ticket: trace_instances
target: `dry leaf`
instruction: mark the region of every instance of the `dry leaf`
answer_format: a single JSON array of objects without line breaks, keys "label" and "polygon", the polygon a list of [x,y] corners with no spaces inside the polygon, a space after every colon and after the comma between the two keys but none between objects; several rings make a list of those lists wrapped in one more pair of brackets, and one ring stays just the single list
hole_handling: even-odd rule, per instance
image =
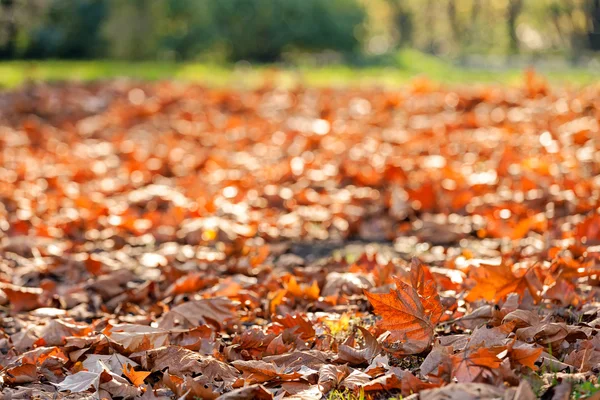
[{"label": "dry leaf", "polygon": [[435,288],[435,283],[432,279],[430,273],[423,272],[423,268],[419,265],[413,268],[412,279],[417,287],[416,289],[395,277],[396,288],[388,294],[365,292],[376,313],[382,316],[382,320],[377,324],[381,329],[388,330],[392,333],[392,339],[405,341],[399,351],[409,354],[421,352],[428,347],[433,338],[435,326],[443,312],[441,304]]},{"label": "dry leaf", "polygon": [[152,373],[145,371],[135,371],[132,365],[127,364],[123,366],[123,375],[129,379],[132,384],[139,387],[144,383],[144,380]]}]

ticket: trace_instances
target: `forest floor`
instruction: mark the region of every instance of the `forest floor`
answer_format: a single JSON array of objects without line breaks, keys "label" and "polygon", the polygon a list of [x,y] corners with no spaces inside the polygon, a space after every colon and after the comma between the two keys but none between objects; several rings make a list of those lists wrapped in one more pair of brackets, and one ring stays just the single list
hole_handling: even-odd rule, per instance
[{"label": "forest floor", "polygon": [[420,77],[396,88],[277,86],[278,72],[256,87],[206,86],[192,82],[109,80],[103,82],[32,84],[0,95],[0,399],[121,399],[281,399],[567,399],[600,398],[600,213],[600,87],[561,88],[530,72],[515,85],[439,85]]}]

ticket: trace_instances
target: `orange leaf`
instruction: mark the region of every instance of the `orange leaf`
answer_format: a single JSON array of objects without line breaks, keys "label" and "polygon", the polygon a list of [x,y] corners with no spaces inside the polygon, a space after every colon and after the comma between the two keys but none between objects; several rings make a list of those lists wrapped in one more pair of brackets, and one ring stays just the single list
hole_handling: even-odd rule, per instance
[{"label": "orange leaf", "polygon": [[442,309],[441,308],[440,301],[435,281],[429,269],[416,258],[411,259],[410,283],[412,287],[417,290],[426,311],[431,310],[436,310],[436,312],[440,312],[440,318]]},{"label": "orange leaf", "polygon": [[515,274],[510,266],[503,263],[499,265],[489,265],[481,264],[478,268],[474,268],[470,277],[476,281],[476,286],[471,289],[465,300],[471,302],[482,299],[490,301],[494,300],[498,301],[511,293],[516,293],[521,297],[527,289],[537,303],[540,298],[540,283],[535,274],[536,270],[535,267],[530,268],[525,271],[521,270],[521,274]]},{"label": "orange leaf", "polygon": [[303,285],[299,285],[296,280],[294,276],[290,276],[289,280],[286,286],[287,291],[297,298],[306,298],[312,300],[317,300],[320,292],[319,287],[316,281],[313,281],[312,286]]},{"label": "orange leaf", "polygon": [[537,348],[521,346],[522,347],[513,347],[510,352],[511,359],[515,362],[530,368],[535,371],[539,368],[534,364],[538,359],[543,352],[543,348]]},{"label": "orange leaf", "polygon": [[142,371],[135,371],[133,367],[126,363],[123,367],[123,373],[135,386],[139,386],[143,384],[146,377],[151,374],[150,372]]},{"label": "orange leaf", "polygon": [[412,348],[405,347],[404,352],[417,353],[425,349],[433,338],[435,326],[443,312],[439,297],[435,291],[435,284],[429,272],[424,266],[414,264],[411,273],[411,279],[418,288],[412,287],[398,278],[394,278],[397,288],[386,294],[364,292],[368,299],[373,306],[375,313],[382,316],[382,320],[377,323],[380,328],[391,331],[393,340],[409,340]]},{"label": "orange leaf", "polygon": [[514,291],[518,285],[510,267],[503,263],[499,265],[494,265],[482,264],[478,267],[471,270],[472,278],[477,282],[475,287],[468,294],[465,299],[470,302],[482,299],[490,301],[496,298],[498,292],[502,289],[505,291]]},{"label": "orange leaf", "polygon": [[7,369],[4,373],[4,378],[8,383],[13,384],[20,384],[33,382],[37,380],[37,369],[35,364],[26,363],[19,366],[12,367]]},{"label": "orange leaf", "polygon": [[28,311],[40,307],[40,297],[43,293],[42,288],[36,288],[24,287],[0,282],[0,290],[5,293],[12,307],[15,312],[24,311]]},{"label": "orange leaf", "polygon": [[169,295],[173,295],[189,293],[196,292],[205,287],[211,282],[204,278],[205,274],[197,273],[191,273],[180,278],[168,288],[167,293]]},{"label": "orange leaf", "polygon": [[497,354],[501,352],[503,348],[496,348],[492,349],[481,347],[474,351],[468,351],[455,355],[451,356],[453,369],[452,374],[459,382],[474,382],[487,375],[491,376],[493,370],[499,368],[502,360],[497,357]]}]

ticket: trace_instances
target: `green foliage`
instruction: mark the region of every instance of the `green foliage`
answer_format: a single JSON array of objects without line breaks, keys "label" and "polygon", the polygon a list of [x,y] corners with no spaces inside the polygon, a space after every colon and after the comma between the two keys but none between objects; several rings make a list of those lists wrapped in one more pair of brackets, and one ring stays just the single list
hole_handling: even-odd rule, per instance
[{"label": "green foliage", "polygon": [[588,398],[594,394],[600,391],[600,385],[595,384],[589,381],[579,383],[574,383],[572,390],[572,397],[577,400],[582,399]]},{"label": "green foliage", "polygon": [[164,58],[180,60],[195,59],[197,55],[213,46],[217,39],[215,21],[211,8],[210,2],[193,0],[166,0],[162,15],[163,17],[159,25],[160,46],[166,53]]},{"label": "green foliage", "polygon": [[157,43],[159,37],[156,31],[156,24],[160,19],[161,14],[160,3],[154,2],[149,3],[144,0],[110,0],[110,12],[102,28],[103,37],[110,43],[108,55],[114,58],[136,60],[150,59],[159,51]]},{"label": "green foliage", "polygon": [[133,60],[190,60],[211,49],[221,49],[230,60],[273,61],[280,59],[286,49],[324,50],[331,49],[342,53],[356,50],[360,43],[356,33],[366,17],[365,10],[354,0],[161,0],[157,1],[135,0],[51,0],[38,18],[33,27],[21,26],[21,34],[29,38],[23,55],[28,58],[77,58],[81,59],[104,57]]},{"label": "green foliage", "polygon": [[343,52],[348,52],[358,48],[359,41],[355,33],[356,28],[363,22],[365,15],[364,11],[355,0],[222,0],[212,3],[212,12],[218,37],[224,40],[230,60],[255,60],[265,62],[278,60],[285,49],[293,47],[314,50],[333,49]]},{"label": "green foliage", "polygon": [[45,20],[29,32],[29,43],[25,51],[25,57],[42,58],[91,58],[105,53],[106,43],[101,34],[102,23],[108,15],[108,0],[80,0],[75,2],[60,0],[53,0],[49,2]]},{"label": "green foliage", "polygon": [[357,393],[351,392],[353,391],[345,390],[341,391],[336,389],[331,391],[327,396],[327,400],[364,400],[365,398],[364,391],[362,390]]}]

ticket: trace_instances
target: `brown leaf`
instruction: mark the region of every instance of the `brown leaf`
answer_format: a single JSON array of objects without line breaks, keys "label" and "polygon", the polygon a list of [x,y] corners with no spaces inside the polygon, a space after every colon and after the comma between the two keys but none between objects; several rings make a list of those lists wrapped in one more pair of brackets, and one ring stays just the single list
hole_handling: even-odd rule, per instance
[{"label": "brown leaf", "polygon": [[439,400],[456,399],[465,400],[502,399],[505,391],[502,387],[478,383],[454,383],[446,386],[422,391],[420,395],[422,399],[433,400]]},{"label": "brown leaf", "polygon": [[141,394],[141,389],[137,387],[132,386],[123,378],[113,373],[109,373],[105,371],[102,374],[100,386],[100,390],[104,390],[112,395],[110,396],[125,398],[135,398]]},{"label": "brown leaf", "polygon": [[565,323],[540,323],[539,325],[518,329],[517,328],[516,334],[517,338],[525,342],[533,340],[540,344],[540,345],[557,344],[567,337],[569,331]]},{"label": "brown leaf", "polygon": [[235,304],[226,298],[215,298],[196,300],[187,302],[174,307],[159,320],[159,328],[168,329],[178,326],[178,327],[191,328],[209,323],[214,325],[220,329],[221,326],[231,320],[235,317]]},{"label": "brown leaf", "polygon": [[275,363],[277,366],[284,367],[289,371],[291,370],[296,371],[303,366],[305,366],[314,369],[318,369],[329,361],[330,355],[324,352],[316,350],[310,350],[308,351],[297,351],[287,354],[264,357],[263,361]]},{"label": "brown leaf", "polygon": [[364,292],[368,299],[373,306],[376,313],[382,316],[382,320],[378,322],[378,326],[382,329],[391,331],[393,340],[404,340],[408,343],[403,343],[403,347],[397,350],[408,354],[421,352],[430,344],[434,334],[434,329],[443,312],[439,297],[435,291],[435,282],[426,279],[432,275],[418,271],[422,268],[420,264],[414,269],[418,269],[414,274],[418,290],[395,277],[396,288],[388,294],[383,294]]},{"label": "brown leaf", "polygon": [[373,380],[362,386],[362,389],[367,392],[374,391],[389,391],[399,389],[403,396],[409,396],[412,394],[421,392],[423,390],[438,386],[433,384],[421,381],[408,371],[396,367],[392,367],[389,373]]},{"label": "brown leaf", "polygon": [[224,394],[218,397],[218,400],[270,400],[274,398],[267,389],[261,385],[250,385],[250,386],[234,390],[230,392]]},{"label": "brown leaf", "polygon": [[349,375],[341,382],[339,386],[346,389],[353,391],[358,391],[361,387],[373,378],[368,374],[355,369],[351,371]]},{"label": "brown leaf", "polygon": [[591,370],[596,366],[600,365],[600,350],[595,349],[590,342],[584,342],[578,350],[574,350],[565,357],[564,362],[575,367],[578,372],[587,372]]},{"label": "brown leaf", "polygon": [[538,325],[540,321],[538,316],[535,312],[528,310],[522,310],[518,309],[507,314],[501,322],[506,323],[513,321],[516,323],[516,328],[521,328],[525,327]]},{"label": "brown leaf", "polygon": [[280,381],[294,380],[299,378],[301,374],[295,373],[285,373],[283,367],[278,367],[274,364],[259,360],[252,360],[246,361],[241,360],[232,362],[232,365],[242,373],[243,379],[251,384],[258,383],[262,383],[270,381]]},{"label": "brown leaf", "polygon": [[71,319],[53,319],[46,324],[40,331],[39,335],[44,341],[47,346],[56,346],[64,344],[65,338],[75,336],[81,337],[89,334],[93,331],[87,323],[78,323]]},{"label": "brown leaf", "polygon": [[232,381],[238,378],[238,373],[236,369],[210,356],[203,356],[198,353],[176,346],[168,346],[147,351],[145,357],[145,362],[141,363],[143,368],[153,371],[160,371],[168,369],[171,374],[179,376],[189,375],[201,373],[209,379],[225,381]]},{"label": "brown leaf", "polygon": [[271,340],[267,347],[265,351],[265,355],[277,355],[285,353],[290,351],[294,348],[292,344],[286,344],[283,340],[283,335],[279,335],[272,340]]},{"label": "brown leaf", "polygon": [[521,381],[515,393],[513,400],[536,400],[537,398],[531,386],[527,380],[521,380]]},{"label": "brown leaf", "polygon": [[318,386],[322,393],[327,393],[338,386],[342,380],[344,380],[350,373],[350,372],[347,366],[338,366],[330,364],[321,366],[319,370]]},{"label": "brown leaf", "polygon": [[451,356],[452,362],[452,375],[459,383],[471,382],[475,382],[482,379],[487,380],[492,376],[493,370],[499,367],[502,361],[497,356],[500,351],[482,347],[476,350],[468,350],[459,354]]},{"label": "brown leaf", "polygon": [[201,399],[211,400],[215,399],[219,397],[219,393],[213,390],[211,384],[203,382],[199,382],[195,379],[189,376],[185,376],[184,380],[185,384],[183,389],[187,394],[185,398],[190,400]]},{"label": "brown leaf", "polygon": [[289,330],[293,335],[298,336],[303,340],[308,340],[313,339],[315,335],[315,331],[312,323],[306,319],[306,318],[299,314],[294,315],[286,314],[285,317],[279,316],[274,316],[273,320],[279,323]]},{"label": "brown leaf", "polygon": [[554,400],[568,400],[571,398],[571,394],[573,390],[573,383],[568,380],[564,380],[557,385],[553,386],[548,390],[544,393],[544,397]]},{"label": "brown leaf", "polygon": [[21,384],[33,382],[37,380],[37,369],[35,364],[30,364],[26,363],[21,365],[12,367],[4,370],[3,373],[4,381],[11,385]]},{"label": "brown leaf", "polygon": [[347,272],[343,273],[335,272],[330,272],[326,278],[325,284],[320,294],[325,297],[327,296],[341,294],[350,295],[361,294],[364,290],[368,290],[375,286],[369,275]]},{"label": "brown leaf", "polygon": [[365,342],[363,348],[357,349],[346,344],[339,345],[338,352],[337,361],[344,363],[348,363],[351,365],[358,365],[371,362],[373,358],[379,354],[383,349],[375,337],[366,329],[358,325],[358,328],[362,334]]},{"label": "brown leaf", "polygon": [[451,360],[452,350],[448,347],[437,345],[435,345],[430,353],[426,357],[423,361],[420,367],[421,374],[426,375],[431,374],[435,376],[439,376],[441,371],[439,371],[441,365],[443,370],[444,369],[449,371],[452,367]]},{"label": "brown leaf", "polygon": [[128,351],[132,352],[146,350],[167,345],[169,335],[165,330],[148,326],[128,324],[118,324],[114,325],[109,325],[104,331],[105,334]]},{"label": "brown leaf", "polygon": [[43,289],[39,288],[23,287],[6,283],[0,282],[0,291],[4,292],[8,298],[8,300],[14,312],[27,311],[43,306],[40,302],[43,293]]}]

